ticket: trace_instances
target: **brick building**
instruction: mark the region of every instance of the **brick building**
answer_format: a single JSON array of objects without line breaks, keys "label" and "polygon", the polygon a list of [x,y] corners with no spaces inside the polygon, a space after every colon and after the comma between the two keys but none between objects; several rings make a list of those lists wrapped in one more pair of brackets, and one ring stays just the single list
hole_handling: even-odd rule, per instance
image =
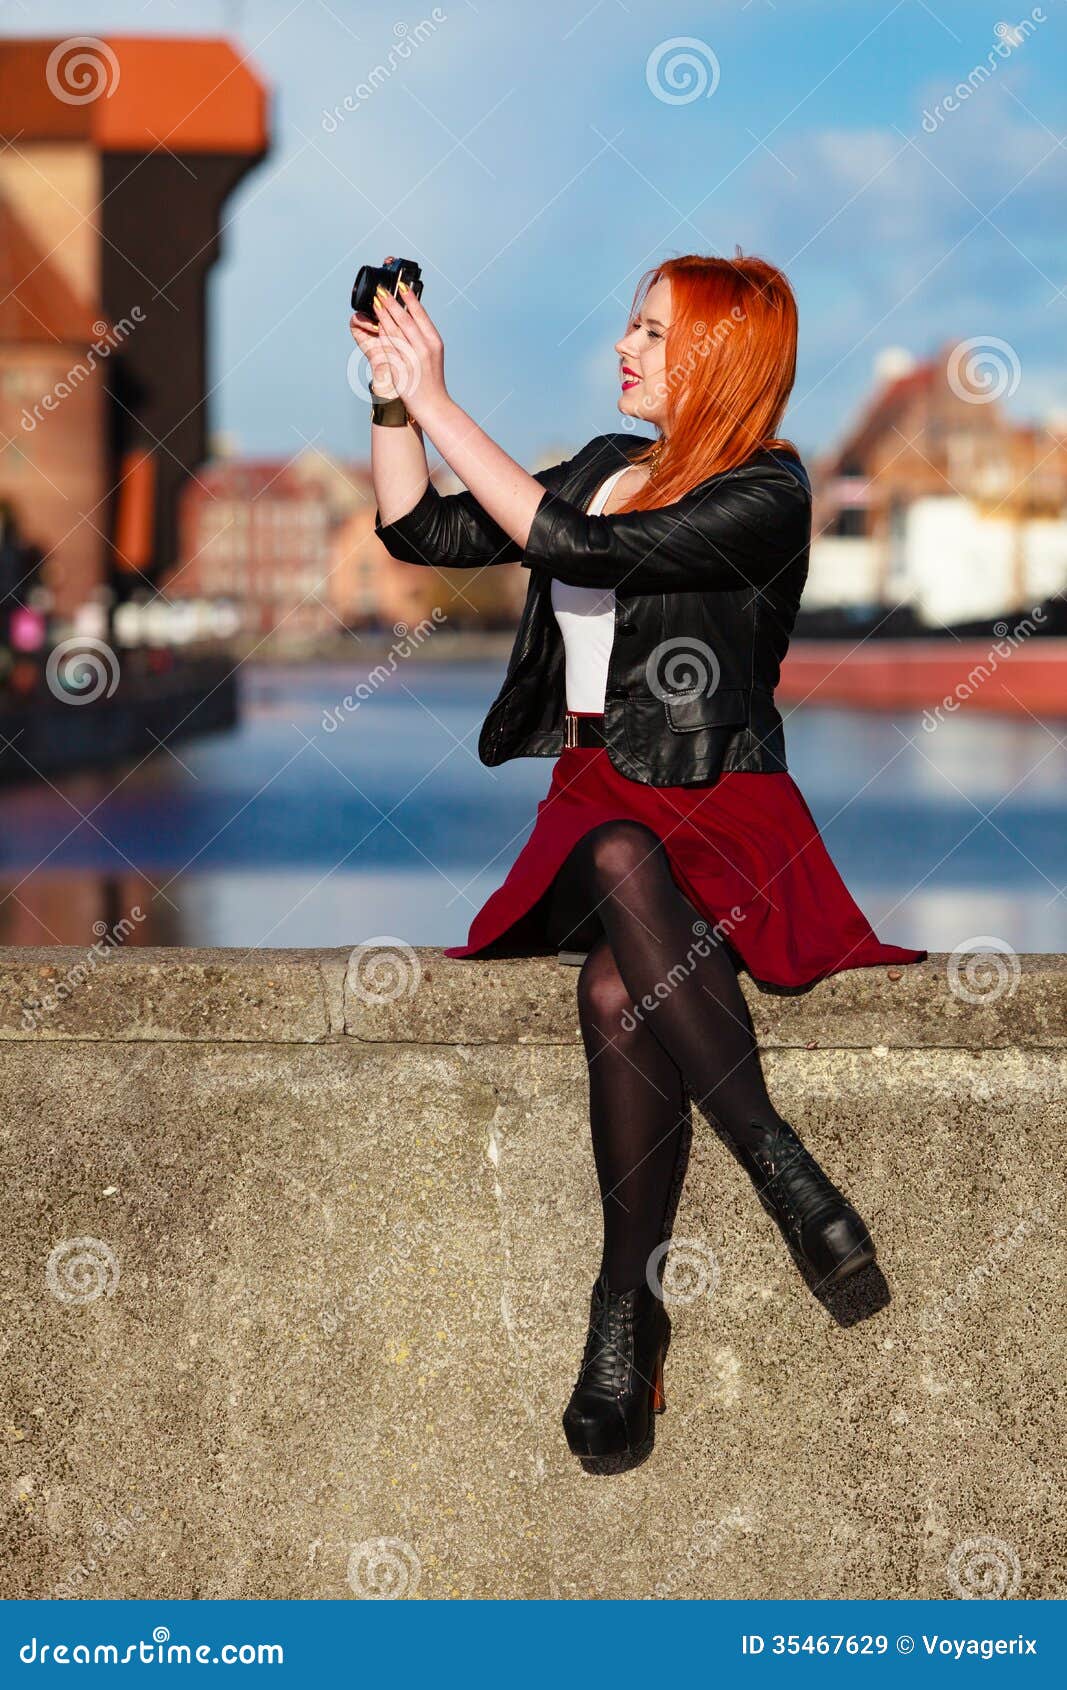
[{"label": "brick building", "polygon": [[138,576],[152,581],[176,561],[176,503],[184,477],[205,455],[205,291],[208,272],[218,253],[221,209],[230,191],[267,150],[266,92],[249,64],[225,41],[170,38],[72,38],[66,41],[10,38],[0,43],[0,497],[9,500],[25,540],[45,552],[42,574],[60,616],[72,615],[100,585],[132,586]]},{"label": "brick building", "polygon": [[[991,389],[967,385],[961,347],[948,347],[922,363],[895,353],[877,369],[875,391],[840,446],[813,464],[813,540],[805,608],[856,605],[870,608],[910,602],[933,621],[949,622],[1022,606],[1062,589],[1067,578],[1067,439],[1061,429],[1013,423]],[[1010,367],[1001,365],[1001,386],[1010,386]]]},{"label": "brick building", "polygon": [[[427,568],[392,558],[374,533],[375,504],[368,464],[342,462],[313,447],[291,460],[214,459],[201,467],[182,492],[179,565],[164,585],[168,597],[236,600],[242,607],[246,634],[259,638],[279,634],[293,639],[331,637],[349,629],[412,626],[438,608],[448,628],[512,626],[526,591],[528,575],[517,562],[480,570]],[[437,470],[433,479],[443,492],[457,485],[446,471]]]},{"label": "brick building", "polygon": [[268,636],[283,623],[292,635],[321,632],[328,619],[322,596],[329,574],[330,536],[329,508],[323,484],[314,478],[301,478],[283,461],[224,461],[203,465],[183,489],[180,505],[180,562],[163,587],[169,598],[233,599],[242,606],[247,633]]}]

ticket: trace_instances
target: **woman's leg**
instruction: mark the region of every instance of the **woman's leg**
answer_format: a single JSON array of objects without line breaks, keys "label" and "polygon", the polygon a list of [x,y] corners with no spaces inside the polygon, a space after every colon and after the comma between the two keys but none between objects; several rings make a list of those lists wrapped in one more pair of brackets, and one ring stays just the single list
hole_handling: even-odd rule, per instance
[{"label": "woman's leg", "polygon": [[[694,1102],[724,1130],[795,1257],[816,1288],[837,1282],[875,1260],[875,1248],[865,1223],[769,1101],[750,1016],[731,958],[675,882],[661,840],[642,823],[620,820],[597,825],[577,843],[558,876],[559,907],[582,907],[599,921],[630,1004],[598,1015],[597,1049],[612,1042],[612,1018],[622,1032],[635,1020],[654,1036],[678,1071]],[[619,1108],[618,1092],[611,1092],[611,1111]],[[647,1047],[642,1045],[641,1063],[652,1062]]]},{"label": "woman's leg", "polygon": [[594,1156],[603,1207],[604,1239],[601,1269],[612,1292],[631,1289],[644,1281],[650,1256],[663,1241],[666,1213],[687,1105],[684,1086],[676,1064],[642,1023],[628,1014],[632,999],[622,980],[606,937],[596,939],[579,974],[577,993],[579,1019],[589,1068],[589,1109]]},{"label": "woman's leg", "polygon": [[[672,876],[666,852],[656,834],[642,823],[620,820],[597,825],[577,843],[557,876],[554,907],[574,920],[579,909],[602,927],[623,989],[610,1017],[618,1037],[623,1021],[639,1014],[641,1063],[653,1066],[647,1036],[651,1035],[683,1077],[697,1106],[712,1116],[738,1144],[783,1124],[767,1093],[749,1011],[730,955],[705,924],[693,931],[701,918]],[[610,1042],[613,1027],[602,1011],[598,1018],[598,1048]]]}]

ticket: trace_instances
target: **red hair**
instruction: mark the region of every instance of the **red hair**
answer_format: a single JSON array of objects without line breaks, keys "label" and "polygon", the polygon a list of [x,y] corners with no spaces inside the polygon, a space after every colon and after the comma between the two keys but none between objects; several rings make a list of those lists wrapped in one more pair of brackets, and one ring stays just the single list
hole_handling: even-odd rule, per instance
[{"label": "red hair", "polygon": [[[649,289],[661,278],[671,283],[671,318],[666,337],[667,426],[654,483],[648,480],[619,510],[628,511],[655,508],[675,501],[708,477],[735,468],[761,448],[797,449],[776,435],[796,376],[797,308],[792,289],[783,272],[760,258],[743,256],[739,248],[735,259],[689,255],[667,260],[645,273],[638,283],[629,319],[631,325]],[[653,446],[632,461],[647,463]]]}]

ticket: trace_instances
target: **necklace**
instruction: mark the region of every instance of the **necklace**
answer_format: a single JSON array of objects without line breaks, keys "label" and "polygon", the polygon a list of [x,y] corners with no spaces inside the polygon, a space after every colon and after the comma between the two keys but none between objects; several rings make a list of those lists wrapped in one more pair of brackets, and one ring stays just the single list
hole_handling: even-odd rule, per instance
[{"label": "necklace", "polygon": [[664,439],[661,435],[656,441],[649,458],[646,460],[649,474],[649,480],[653,479],[657,473],[664,445]]}]

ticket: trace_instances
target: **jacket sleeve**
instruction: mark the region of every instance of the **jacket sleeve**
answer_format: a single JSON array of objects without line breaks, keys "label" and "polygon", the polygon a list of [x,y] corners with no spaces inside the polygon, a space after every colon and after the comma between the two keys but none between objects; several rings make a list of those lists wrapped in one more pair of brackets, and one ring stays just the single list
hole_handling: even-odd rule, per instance
[{"label": "jacket sleeve", "polygon": [[[375,512],[375,532],[391,555],[405,562],[439,567],[471,568],[521,560],[522,548],[493,520],[469,490],[447,495],[440,494],[431,482],[411,510],[391,523],[382,523],[379,510]],[[533,474],[549,493],[562,485],[578,459],[595,447],[596,441],[591,442],[572,458]]]},{"label": "jacket sleeve", "polygon": [[784,467],[775,465],[736,469],[665,507],[607,516],[591,516],[547,491],[536,509],[523,560],[569,585],[609,588],[635,593],[768,587],[794,563],[805,557],[810,537],[811,505],[808,487]]}]

